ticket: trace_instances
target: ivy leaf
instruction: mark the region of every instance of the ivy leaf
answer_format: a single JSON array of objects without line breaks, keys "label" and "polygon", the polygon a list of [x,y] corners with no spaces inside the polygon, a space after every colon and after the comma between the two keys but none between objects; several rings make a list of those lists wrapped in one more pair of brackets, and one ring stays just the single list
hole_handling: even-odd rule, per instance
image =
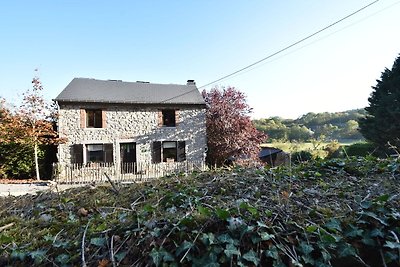
[{"label": "ivy leaf", "polygon": [[330,230],[338,231],[341,232],[342,230],[341,225],[340,227],[340,222],[336,219],[331,219],[326,225],[325,223],[325,227],[326,227]]},{"label": "ivy leaf", "polygon": [[27,253],[25,252],[20,251],[16,250],[14,250],[13,252],[12,250],[11,257],[13,259],[19,259],[20,261],[24,261],[27,255]]},{"label": "ivy leaf", "polygon": [[262,222],[261,221],[257,221],[257,226],[261,228],[268,228],[268,226]]},{"label": "ivy leaf", "polygon": [[119,262],[123,260],[126,256],[127,255],[127,251],[121,251],[114,255],[115,259]]},{"label": "ivy leaf", "polygon": [[266,232],[262,232],[260,235],[262,240],[265,241],[269,240],[273,238],[274,238],[276,237],[272,234],[270,234]]},{"label": "ivy leaf", "polygon": [[91,238],[90,243],[91,244],[96,246],[101,247],[105,246],[106,242],[106,239],[104,238]]},{"label": "ivy leaf", "polygon": [[372,239],[368,237],[363,237],[361,241],[362,241],[362,243],[366,244],[364,245],[375,246],[376,244],[376,242]]},{"label": "ivy leaf", "polygon": [[384,246],[389,248],[392,249],[400,249],[400,243],[398,242],[396,242],[386,241],[384,245]]},{"label": "ivy leaf", "polygon": [[316,261],[314,266],[323,267],[330,267],[333,266],[329,264],[329,265],[325,263],[320,261]]},{"label": "ivy leaf", "polygon": [[371,237],[382,237],[382,238],[384,237],[384,233],[380,230],[382,229],[377,228],[373,230],[372,230],[370,234]]},{"label": "ivy leaf", "polygon": [[250,250],[250,251],[246,253],[242,256],[245,260],[253,263],[257,266],[259,264],[260,260],[257,254],[252,250]]},{"label": "ivy leaf", "polygon": [[384,202],[384,203],[388,201],[389,197],[389,196],[388,194],[384,194],[384,195],[378,197],[373,200],[376,202]]},{"label": "ivy leaf", "polygon": [[184,252],[185,252],[193,246],[193,244],[192,243],[185,240],[177,249],[175,255],[178,256],[182,254]]},{"label": "ivy leaf", "polygon": [[372,206],[372,202],[370,201],[362,201],[360,204],[363,209],[367,209],[371,207]]},{"label": "ivy leaf", "polygon": [[385,219],[382,219],[378,217],[375,213],[371,212],[361,212],[361,215],[365,215],[374,219],[378,221],[382,224],[386,226],[388,226],[388,224],[387,224]]},{"label": "ivy leaf", "polygon": [[211,216],[211,212],[210,209],[206,208],[208,207],[204,207],[200,205],[197,208],[199,213],[204,216],[207,217]]},{"label": "ivy leaf", "polygon": [[304,263],[309,264],[312,266],[316,266],[314,264],[315,262],[313,258],[309,255],[303,255],[302,258],[304,262]]},{"label": "ivy leaf", "polygon": [[277,248],[275,246],[271,246],[269,250],[265,251],[266,256],[277,260],[278,258],[279,260],[279,254]]},{"label": "ivy leaf", "polygon": [[[321,253],[324,260],[326,262],[330,261],[332,257],[331,257],[330,253],[326,252],[327,251],[322,251]],[[317,266],[319,266],[318,264]]]},{"label": "ivy leaf", "polygon": [[330,234],[322,234],[321,236],[321,240],[329,244],[333,244],[340,240],[340,237]]},{"label": "ivy leaf", "polygon": [[300,247],[300,251],[304,254],[307,255],[311,253],[314,249],[312,246],[304,242],[301,242],[299,246]]},{"label": "ivy leaf", "polygon": [[203,233],[201,238],[200,239],[203,243],[204,245],[209,246],[218,242],[216,239],[215,235],[212,233]]},{"label": "ivy leaf", "polygon": [[339,253],[339,257],[343,257],[352,256],[356,255],[356,251],[354,247],[351,245],[347,243],[346,243],[342,245],[338,248]]},{"label": "ivy leaf", "polygon": [[55,259],[55,261],[61,264],[62,265],[66,265],[70,260],[70,256],[66,254],[62,254],[58,255]]},{"label": "ivy leaf", "polygon": [[268,210],[265,210],[265,213],[267,217],[271,217],[273,215],[272,211]]},{"label": "ivy leaf", "polygon": [[279,258],[277,261],[276,259],[273,263],[273,267],[287,267],[286,264],[284,264]]},{"label": "ivy leaf", "polygon": [[147,212],[150,213],[154,211],[155,209],[151,204],[148,204],[144,205],[142,209]]},{"label": "ivy leaf", "polygon": [[163,262],[174,262],[175,260],[173,256],[168,252],[161,248],[158,250],[154,248],[153,248],[149,255],[150,255],[153,261],[153,263],[157,266],[161,266],[159,265]]},{"label": "ivy leaf", "polygon": [[312,225],[310,227],[309,225],[306,229],[307,232],[311,233],[315,232],[318,228],[318,226]]},{"label": "ivy leaf", "polygon": [[149,255],[151,256],[153,262],[156,266],[160,266],[160,262],[161,263],[163,258],[163,254],[158,250],[154,248],[153,248]]},{"label": "ivy leaf", "polygon": [[358,228],[352,225],[349,225],[350,228],[345,234],[346,237],[352,237],[363,236],[364,230]]},{"label": "ivy leaf", "polygon": [[2,234],[0,236],[0,243],[2,244],[11,243],[14,239],[12,237]]},{"label": "ivy leaf", "polygon": [[229,258],[232,258],[233,254],[234,255],[240,256],[241,254],[239,250],[238,251],[237,247],[232,244],[227,244],[226,249],[224,251],[225,255]]},{"label": "ivy leaf", "polygon": [[222,208],[217,208],[215,212],[218,218],[222,220],[225,220],[229,218],[230,216],[230,214],[228,210],[220,209]]},{"label": "ivy leaf", "polygon": [[228,243],[233,244],[235,243],[231,236],[228,234],[223,234],[219,236],[218,235],[218,240],[222,243]]},{"label": "ivy leaf", "polygon": [[44,250],[35,250],[37,251],[33,251],[29,253],[29,254],[34,261],[37,265],[41,263],[42,263],[45,258],[46,251]]}]

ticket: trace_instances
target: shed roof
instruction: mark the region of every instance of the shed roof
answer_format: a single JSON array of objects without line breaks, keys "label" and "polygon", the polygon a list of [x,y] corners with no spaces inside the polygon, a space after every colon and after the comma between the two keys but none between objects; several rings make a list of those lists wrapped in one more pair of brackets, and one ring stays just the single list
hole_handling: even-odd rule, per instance
[{"label": "shed roof", "polygon": [[156,84],[144,82],[125,82],[118,80],[101,80],[86,78],[74,78],[60,94],[54,99],[59,102],[79,102],[102,103],[121,103],[144,104],[183,104],[206,105],[200,93],[194,83],[186,85],[168,84]]},{"label": "shed roof", "polygon": [[261,151],[259,153],[259,158],[269,157],[275,154],[282,152],[282,150],[280,149],[267,147],[263,147]]}]

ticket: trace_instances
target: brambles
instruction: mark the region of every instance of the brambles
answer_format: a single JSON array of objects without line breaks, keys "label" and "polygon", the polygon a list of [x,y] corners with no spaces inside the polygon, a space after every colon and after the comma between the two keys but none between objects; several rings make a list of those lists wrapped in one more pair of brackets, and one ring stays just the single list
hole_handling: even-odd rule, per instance
[{"label": "brambles", "polygon": [[399,192],[399,161],[395,159],[380,160],[370,157],[310,161],[292,167],[247,169],[238,167],[227,170],[214,171],[186,177],[172,177],[141,184],[119,187],[120,194],[116,195],[109,186],[100,186],[94,189],[79,188],[57,194],[48,192],[35,196],[0,198],[0,227],[14,224],[0,232],[0,265],[82,265],[82,251],[87,266],[110,266],[113,262],[117,266],[146,265],[165,266],[240,266],[345,266],[345,262],[351,266],[383,266],[383,261],[388,266],[396,266],[399,261],[398,249],[400,244],[396,238],[400,237]]}]

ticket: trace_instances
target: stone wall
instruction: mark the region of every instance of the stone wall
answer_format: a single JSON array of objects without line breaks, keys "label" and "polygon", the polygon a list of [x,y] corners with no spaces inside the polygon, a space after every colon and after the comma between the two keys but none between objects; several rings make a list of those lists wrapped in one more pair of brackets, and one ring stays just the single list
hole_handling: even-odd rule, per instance
[{"label": "stone wall", "polygon": [[[109,143],[113,144],[113,150],[114,164],[119,162],[120,143],[129,142],[136,142],[137,162],[146,163],[151,162],[151,145],[153,141],[186,141],[186,157],[187,161],[204,161],[206,149],[206,139],[205,108],[192,106],[180,107],[136,107],[132,105],[86,105],[60,104],[59,117],[59,123],[58,127],[60,136],[67,138],[67,143],[59,145],[58,156],[60,164],[71,164],[71,148],[73,144],[102,144]],[[81,109],[101,109],[105,110],[106,118],[106,128],[81,128]],[[174,109],[179,109],[179,120],[176,127],[163,127],[158,125],[158,111],[163,108]]]}]

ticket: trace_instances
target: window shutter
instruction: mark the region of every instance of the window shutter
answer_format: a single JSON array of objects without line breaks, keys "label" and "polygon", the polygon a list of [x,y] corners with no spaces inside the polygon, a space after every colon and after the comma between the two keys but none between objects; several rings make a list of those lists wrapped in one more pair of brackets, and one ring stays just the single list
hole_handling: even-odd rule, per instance
[{"label": "window shutter", "polygon": [[180,111],[181,110],[177,109],[175,111],[175,124],[178,125],[180,121]]},{"label": "window shutter", "polygon": [[81,144],[73,144],[71,148],[71,163],[76,164],[82,164],[83,162],[83,145]]},{"label": "window shutter", "polygon": [[161,143],[160,141],[156,141],[152,143],[152,163],[160,163],[161,161]]},{"label": "window shutter", "polygon": [[103,146],[103,150],[105,154],[104,159],[105,162],[108,163],[112,163],[113,161],[113,145],[111,144],[104,144]]},{"label": "window shutter", "polygon": [[104,108],[102,111],[102,128],[106,128],[107,127],[106,122],[106,111]]},{"label": "window shutter", "polygon": [[86,128],[86,113],[85,109],[80,109],[80,127],[82,128]]},{"label": "window shutter", "polygon": [[186,141],[178,141],[177,154],[177,160],[178,162],[185,161],[186,159],[185,142]]},{"label": "window shutter", "polygon": [[159,127],[163,126],[163,114],[161,110],[159,110],[158,113],[158,126],[161,126]]}]

